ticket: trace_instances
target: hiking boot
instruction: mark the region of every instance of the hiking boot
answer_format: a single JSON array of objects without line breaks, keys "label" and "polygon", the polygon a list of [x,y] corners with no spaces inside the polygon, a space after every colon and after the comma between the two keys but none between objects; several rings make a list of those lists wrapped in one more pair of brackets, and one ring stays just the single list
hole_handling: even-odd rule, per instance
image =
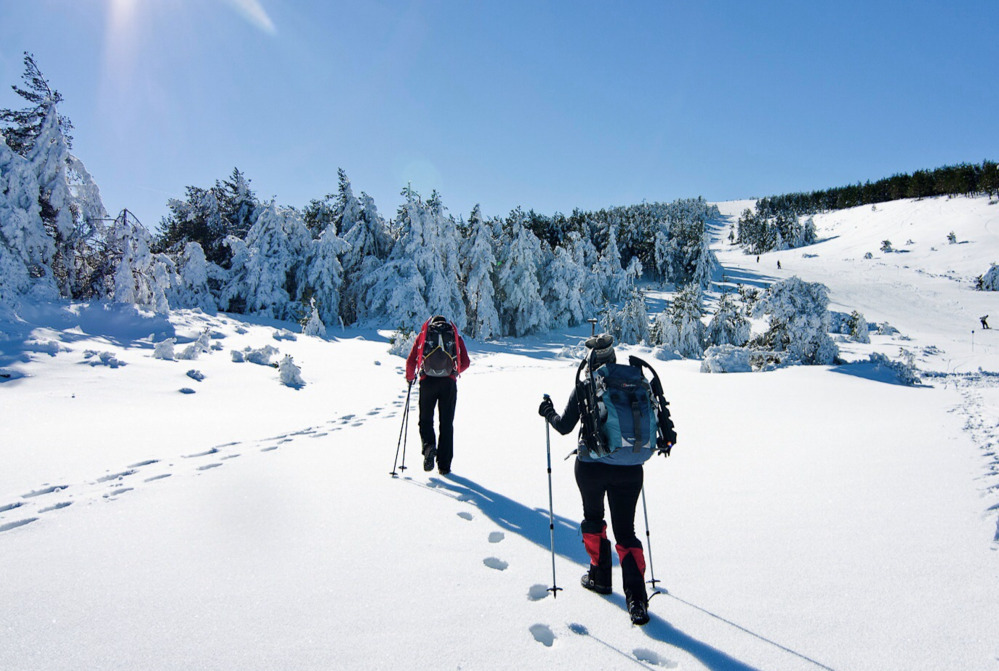
[{"label": "hiking boot", "polygon": [[439,467],[438,471],[440,475],[445,476],[450,474],[451,472],[450,468],[443,467]]},{"label": "hiking boot", "polygon": [[426,446],[423,452],[424,460],[423,468],[428,472],[434,469],[434,464],[437,452],[433,446]]},{"label": "hiking boot", "polygon": [[648,601],[640,596],[629,593],[626,597],[628,611],[633,624],[641,626],[649,623],[648,606]]},{"label": "hiking boot", "polygon": [[604,595],[608,595],[612,593],[611,577],[610,570],[597,566],[591,565],[588,572],[582,575],[581,580],[581,585],[588,590]]}]

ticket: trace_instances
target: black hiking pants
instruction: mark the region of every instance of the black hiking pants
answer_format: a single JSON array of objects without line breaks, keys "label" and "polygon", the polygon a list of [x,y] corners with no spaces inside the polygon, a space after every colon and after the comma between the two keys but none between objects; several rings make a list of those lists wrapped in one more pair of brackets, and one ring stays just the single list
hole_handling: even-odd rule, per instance
[{"label": "black hiking pants", "polygon": [[575,463],[575,478],[582,498],[584,518],[581,528],[584,533],[600,533],[604,523],[604,500],[606,496],[610,509],[611,525],[616,543],[624,548],[642,548],[641,544],[635,533],[635,516],[638,500],[643,486],[644,470],[642,465],[626,466],[618,466],[592,462],[587,462],[577,459]]},{"label": "black hiking pants", "polygon": [[[453,457],[453,421],[456,407],[457,389],[456,380],[450,377],[433,377],[427,376],[420,380],[419,395],[419,429],[424,452],[428,446],[435,446],[437,450],[437,463],[439,470],[450,471]],[[435,435],[434,420],[435,407],[438,413],[439,437]]]}]

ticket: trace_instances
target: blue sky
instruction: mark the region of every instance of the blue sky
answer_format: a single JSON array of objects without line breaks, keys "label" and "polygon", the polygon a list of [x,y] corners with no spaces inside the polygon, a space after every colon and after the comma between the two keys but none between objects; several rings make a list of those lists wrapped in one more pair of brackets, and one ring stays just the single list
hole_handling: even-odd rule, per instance
[{"label": "blue sky", "polygon": [[59,110],[74,121],[74,150],[97,180],[109,212],[131,209],[150,229],[157,226],[170,197],[183,197],[186,185],[207,187],[239,167],[259,197],[298,207],[337,189],[337,167],[346,170],[354,189],[370,193],[385,218],[394,216],[407,182],[424,195],[437,188],[451,214],[465,215],[479,202],[485,215],[505,215],[517,205],[546,214],[697,196],[717,201],[827,188],[955,163],[999,159],[998,1],[621,2],[516,0],[379,1],[289,0],[0,0],[0,107],[22,107],[9,85],[21,83],[23,51],[30,51],[64,102]]}]

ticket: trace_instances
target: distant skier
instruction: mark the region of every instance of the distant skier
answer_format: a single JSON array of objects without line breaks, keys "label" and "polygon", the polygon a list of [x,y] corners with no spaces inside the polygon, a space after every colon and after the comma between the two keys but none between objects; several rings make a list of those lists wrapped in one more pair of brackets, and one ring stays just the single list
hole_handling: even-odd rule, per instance
[{"label": "distant skier", "polygon": [[777,268],[780,269],[782,268],[780,260],[778,260],[777,263]]},{"label": "distant skier", "polygon": [[[574,470],[583,505],[583,520],[581,525],[584,547],[590,559],[589,571],[581,577],[582,587],[601,594],[610,594],[612,590],[612,556],[604,514],[604,497],[608,500],[612,526],[621,567],[626,603],[632,622],[640,626],[648,623],[648,598],[644,577],[646,564],[643,546],[635,533],[635,512],[644,481],[643,463],[654,454],[657,434],[645,430],[645,449],[621,448],[599,458],[592,457],[586,444],[586,419],[581,417],[584,403],[579,397],[579,384],[573,388],[563,414],[559,415],[547,395],[539,407],[539,413],[560,434],[567,435],[582,418]],[[602,334],[589,338],[585,343],[590,353],[588,357],[588,374],[616,361],[612,335]],[[676,440],[671,428],[670,446]]]},{"label": "distant skier", "polygon": [[985,316],[980,317],[981,324],[983,329],[988,329],[990,328],[987,322],[988,316],[989,315],[985,315]]},{"label": "distant skier", "polygon": [[[419,373],[419,427],[425,471],[432,471],[436,458],[439,474],[444,475],[450,474],[453,457],[453,424],[457,395],[457,377],[471,365],[466,348],[456,326],[439,314],[425,321],[407,359],[406,378],[411,385]],[[433,422],[435,407],[438,413],[440,439],[435,434]]]}]

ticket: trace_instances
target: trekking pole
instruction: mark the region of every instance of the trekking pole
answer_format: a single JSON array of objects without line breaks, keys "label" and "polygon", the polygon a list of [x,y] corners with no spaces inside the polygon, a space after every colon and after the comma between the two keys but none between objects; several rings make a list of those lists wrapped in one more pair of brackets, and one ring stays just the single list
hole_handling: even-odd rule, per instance
[{"label": "trekking pole", "polygon": [[405,470],[405,439],[407,431],[410,401],[410,396],[413,383],[410,381],[408,385],[405,408],[402,417],[399,439],[397,442],[397,448],[392,472],[390,473],[392,477],[398,477],[396,470],[396,465],[398,462],[400,446],[402,446],[403,453],[402,464],[398,470]]},{"label": "trekking pole", "polygon": [[[557,587],[555,563],[554,538],[554,523],[553,506],[552,483],[551,453],[550,448],[550,427],[547,418],[545,418],[548,485],[549,492],[550,534],[550,543],[552,558],[553,585],[545,591],[553,592],[553,598],[557,598],[557,592],[562,589]],[[549,394],[544,394],[544,399],[550,399]]]},{"label": "trekking pole", "polygon": [[653,591],[653,595],[657,593],[656,588],[656,583],[661,582],[654,578],[654,568],[652,558],[651,540],[649,526],[644,485],[641,491],[646,533],[646,547],[648,551],[648,560],[651,579],[647,582],[652,585]]}]

